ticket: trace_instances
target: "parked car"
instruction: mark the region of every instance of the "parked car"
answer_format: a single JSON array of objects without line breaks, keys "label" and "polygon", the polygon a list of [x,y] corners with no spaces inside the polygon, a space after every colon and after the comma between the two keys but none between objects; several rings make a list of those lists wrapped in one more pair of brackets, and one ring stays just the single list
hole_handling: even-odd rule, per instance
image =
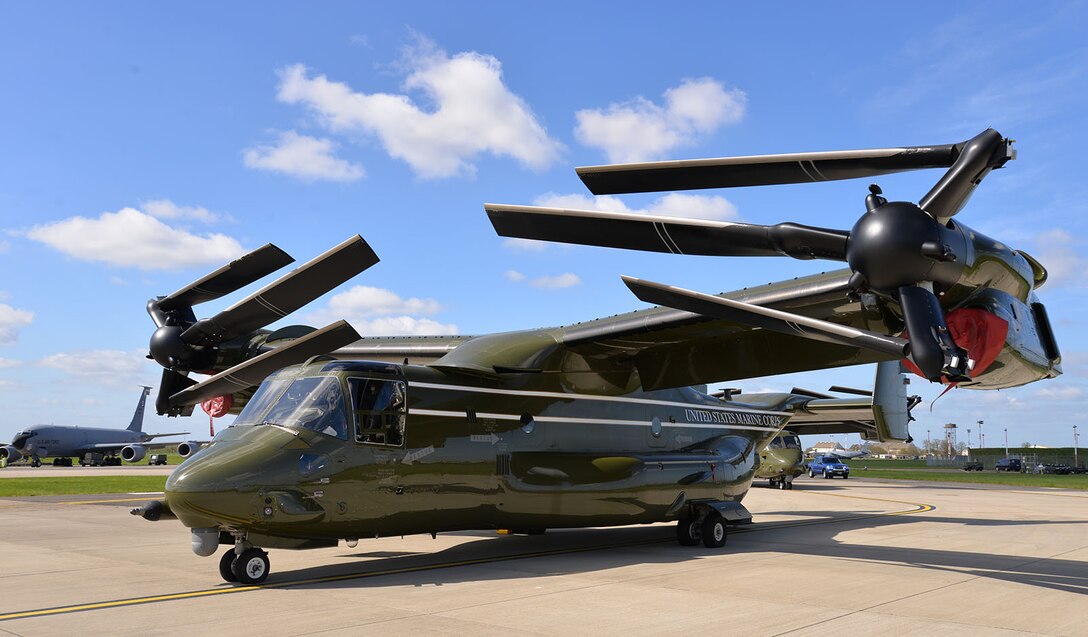
[{"label": "parked car", "polygon": [[818,475],[823,475],[823,477],[829,479],[836,475],[842,476],[846,480],[849,476],[849,467],[836,456],[832,455],[817,455],[809,465],[809,477],[814,477]]},{"label": "parked car", "polygon": [[1020,472],[1022,471],[1022,464],[1020,458],[1002,458],[995,463],[995,471]]},{"label": "parked car", "polygon": [[963,465],[963,470],[968,471],[983,471],[984,467],[981,461],[974,460],[972,461],[968,461]]},{"label": "parked car", "polygon": [[151,454],[148,458],[148,465],[167,465],[167,454]]}]

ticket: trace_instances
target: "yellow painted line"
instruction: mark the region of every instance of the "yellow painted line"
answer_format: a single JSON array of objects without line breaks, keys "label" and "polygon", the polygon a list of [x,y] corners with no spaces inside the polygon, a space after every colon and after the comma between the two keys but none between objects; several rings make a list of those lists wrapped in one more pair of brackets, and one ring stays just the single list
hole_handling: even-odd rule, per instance
[{"label": "yellow painted line", "polygon": [[[441,563],[303,579],[261,585],[225,587],[170,594],[132,598],[0,614],[0,621],[50,616],[78,612],[97,610],[245,592],[266,589],[284,588],[444,569],[550,556],[581,553],[664,543],[675,540],[671,535],[667,537],[610,544],[528,552]],[[878,498],[809,492],[813,494],[907,505],[914,508],[908,510],[855,515],[846,517],[755,525],[730,529],[729,533],[744,533],[809,525],[837,523],[873,518],[921,513],[936,510],[933,505]]]}]

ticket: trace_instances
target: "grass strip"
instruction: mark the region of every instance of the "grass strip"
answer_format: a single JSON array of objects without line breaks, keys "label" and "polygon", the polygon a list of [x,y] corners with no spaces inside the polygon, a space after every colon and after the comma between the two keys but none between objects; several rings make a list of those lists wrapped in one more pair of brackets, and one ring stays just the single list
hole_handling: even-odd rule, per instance
[{"label": "grass strip", "polygon": [[1088,490],[1088,474],[1065,475],[1049,474],[1026,474],[1002,472],[951,472],[945,471],[897,469],[896,470],[864,469],[854,467],[851,472],[852,478],[871,478],[978,484],[988,484],[1024,487],[1046,487]]},{"label": "grass strip", "polygon": [[107,476],[61,477],[51,478],[45,477],[11,478],[0,479],[0,497],[13,497],[65,495],[100,494],[144,492],[158,492],[164,489],[167,476]]}]

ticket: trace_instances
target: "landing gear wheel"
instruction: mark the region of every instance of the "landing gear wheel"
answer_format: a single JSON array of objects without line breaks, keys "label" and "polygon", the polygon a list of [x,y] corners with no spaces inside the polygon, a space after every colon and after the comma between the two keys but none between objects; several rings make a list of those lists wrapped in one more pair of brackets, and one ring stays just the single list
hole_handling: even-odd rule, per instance
[{"label": "landing gear wheel", "polygon": [[793,488],[793,482],[791,481],[786,481],[786,484],[785,489],[790,490],[794,489]]},{"label": "landing gear wheel", "polygon": [[31,461],[31,466],[36,468],[41,466],[41,464],[42,464],[40,459],[36,457],[33,457]]},{"label": "landing gear wheel", "polygon": [[704,545],[708,548],[719,548],[725,545],[727,536],[726,526],[724,520],[719,513],[711,511],[703,521],[701,538]]},{"label": "landing gear wheel", "polygon": [[232,566],[237,556],[234,549],[230,547],[222,556],[219,563],[219,572],[224,581],[230,583],[234,583],[238,581],[237,576],[233,573]]},{"label": "landing gear wheel", "polygon": [[699,526],[697,521],[693,518],[679,519],[676,531],[678,543],[683,546],[693,546],[698,544],[700,539]]},{"label": "landing gear wheel", "polygon": [[777,485],[780,490],[784,490],[790,488],[787,481],[783,478],[778,480]]},{"label": "landing gear wheel", "polygon": [[266,552],[258,548],[251,548],[242,552],[233,562],[231,568],[232,573],[240,583],[247,585],[254,585],[262,583],[266,578],[270,570],[269,561]]}]

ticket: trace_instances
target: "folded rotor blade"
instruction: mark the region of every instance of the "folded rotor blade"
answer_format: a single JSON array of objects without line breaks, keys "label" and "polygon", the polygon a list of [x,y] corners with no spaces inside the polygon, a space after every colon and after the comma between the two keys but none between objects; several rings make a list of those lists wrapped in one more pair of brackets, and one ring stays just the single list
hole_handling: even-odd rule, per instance
[{"label": "folded rotor blade", "polygon": [[181,339],[192,345],[214,345],[245,334],[269,324],[305,305],[375,264],[380,260],[362,237],[356,235],[238,303],[210,318],[198,321],[182,333]]},{"label": "folded rotor blade", "polygon": [[844,261],[849,233],[845,231],[785,223],[769,226],[638,214],[494,204],[485,204],[485,208],[496,231],[501,236],[668,253],[717,256],[789,256],[801,259],[817,258]]},{"label": "folded rotor blade", "polygon": [[1015,150],[1011,147],[1012,142],[993,129],[987,130],[960,145],[958,155],[951,167],[936,184],[919,202],[919,206],[943,225],[962,208],[975,189],[992,169],[1000,168],[1009,160],[1015,158]]},{"label": "folded rotor blade", "polygon": [[706,159],[591,166],[577,168],[577,174],[593,194],[613,194],[817,182],[874,176],[911,170],[952,166],[956,156],[956,144],[938,146],[816,152],[746,156]]},{"label": "folded rotor blade", "polygon": [[359,339],[358,334],[346,321],[342,320],[239,364],[169,397],[169,407],[175,409],[182,406],[195,404],[212,397],[229,394],[257,385],[272,373],[284,367],[302,362],[315,355],[327,354]]},{"label": "folded rotor blade", "polygon": [[827,342],[871,350],[894,357],[900,358],[906,355],[908,348],[908,340],[760,306],[740,302],[720,297],[625,276],[624,282],[638,298],[646,302],[786,334]]},{"label": "folded rotor blade", "polygon": [[275,245],[270,243],[237,259],[192,283],[159,300],[158,307],[164,311],[169,311],[182,307],[189,307],[218,298],[241,288],[291,263],[295,260]]}]

